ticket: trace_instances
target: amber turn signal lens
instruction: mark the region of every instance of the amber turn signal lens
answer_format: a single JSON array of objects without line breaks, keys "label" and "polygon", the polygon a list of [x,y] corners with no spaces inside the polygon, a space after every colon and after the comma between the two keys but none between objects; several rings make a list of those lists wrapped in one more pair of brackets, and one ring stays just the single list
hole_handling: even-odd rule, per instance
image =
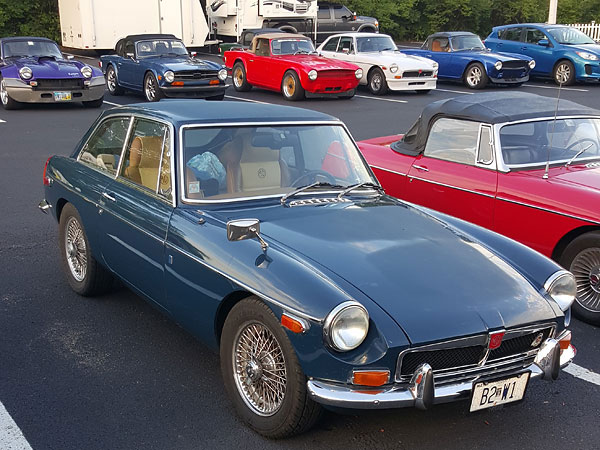
[{"label": "amber turn signal lens", "polygon": [[184,82],[182,81],[176,81],[170,84],[173,86],[183,86],[184,84]]},{"label": "amber turn signal lens", "polygon": [[302,323],[299,321],[284,314],[283,314],[281,318],[281,322],[282,326],[286,328],[295,333],[302,333],[306,330],[305,329]]},{"label": "amber turn signal lens", "polygon": [[219,84],[219,80],[212,80],[208,83],[211,85],[215,85]]},{"label": "amber turn signal lens", "polygon": [[387,383],[389,380],[390,373],[389,370],[383,370],[379,371],[353,371],[353,383],[357,385],[368,386],[381,386]]},{"label": "amber turn signal lens", "polygon": [[567,331],[560,340],[559,342],[560,348],[561,350],[565,350],[568,349],[571,343],[571,332]]}]

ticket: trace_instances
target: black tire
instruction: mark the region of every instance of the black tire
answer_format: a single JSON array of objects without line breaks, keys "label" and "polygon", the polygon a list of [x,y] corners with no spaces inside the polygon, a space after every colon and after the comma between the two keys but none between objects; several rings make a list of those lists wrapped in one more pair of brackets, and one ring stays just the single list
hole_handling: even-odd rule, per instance
[{"label": "black tire", "polygon": [[304,99],[305,95],[305,91],[296,72],[292,70],[288,70],[284,75],[281,84],[281,91],[285,99],[291,101],[295,101],[299,100]]},{"label": "black tire", "polygon": [[559,262],[564,267],[575,275],[577,281],[578,291],[578,295],[572,307],[573,313],[582,320],[595,325],[600,325],[600,230],[583,234],[572,241],[566,248],[562,254]]},{"label": "black tire", "polygon": [[[306,386],[306,377],[302,371],[295,352],[286,334],[273,313],[259,298],[252,296],[237,303],[230,312],[225,321],[222,333],[220,352],[221,370],[227,392],[239,416],[253,429],[267,438],[283,438],[304,432],[313,426],[320,416],[322,407],[309,398]],[[270,364],[271,371],[279,370],[278,379],[284,381],[285,387],[277,393],[283,395],[274,402],[276,407],[268,408],[264,401],[265,397],[260,395],[254,396],[244,392],[244,386],[251,386],[253,392],[267,386],[265,371]],[[273,359],[273,351],[250,355],[241,348],[236,352],[238,341],[242,338],[253,350],[264,348],[252,340],[252,336],[258,336],[271,344],[270,348],[281,349],[281,356]],[[277,358],[282,358],[284,370],[274,368],[283,366]],[[258,377],[255,381],[245,382],[254,376]],[[250,360],[243,366],[245,358]],[[254,330],[257,334],[252,334],[249,330]]]},{"label": "black tire", "polygon": [[82,103],[85,108],[96,108],[101,107],[104,101],[104,96],[103,96],[100,98],[95,100],[87,101],[83,101]]},{"label": "black tire", "polygon": [[[70,286],[77,293],[83,296],[91,296],[105,292],[114,287],[114,280],[112,275],[96,261],[91,252],[89,244],[81,218],[76,208],[68,202],[62,209],[59,224],[59,246],[63,268]],[[78,272],[77,267],[84,268]],[[70,237],[66,238],[69,232]],[[69,263],[70,258],[74,259]]]},{"label": "black tire", "polygon": [[432,91],[429,89],[426,89],[422,90],[416,90],[415,92],[418,94],[425,95],[430,93]]},{"label": "black tire", "polygon": [[576,80],[575,66],[570,61],[566,60],[560,60],[555,66],[553,70],[553,79],[557,85],[561,85],[561,79],[562,81],[562,85],[568,86],[574,84]]},{"label": "black tire", "polygon": [[476,62],[470,64],[466,69],[463,77],[463,81],[466,87],[476,90],[485,88],[487,86],[489,79],[485,67],[480,63]]},{"label": "black tire", "polygon": [[385,75],[379,67],[375,67],[369,71],[368,76],[368,87],[371,93],[375,95],[383,95],[388,92],[388,87]]},{"label": "black tire", "polygon": [[224,100],[225,96],[224,92],[223,94],[215,95],[216,96],[207,97],[207,100],[214,101],[219,101]]},{"label": "black tire", "polygon": [[115,96],[119,96],[124,93],[124,89],[118,85],[118,78],[115,70],[113,66],[109,65],[107,68],[105,77],[106,81],[107,89],[111,95]]},{"label": "black tire", "polygon": [[6,92],[6,87],[5,82],[1,76],[0,79],[0,103],[5,110],[13,110],[22,108],[22,103],[18,102],[11,98],[7,91]]},{"label": "black tire", "polygon": [[163,93],[159,86],[155,76],[152,72],[149,72],[145,75],[144,80],[143,91],[146,101],[151,102],[157,102],[164,97]]},{"label": "black tire", "polygon": [[239,92],[245,92],[249,91],[252,87],[247,80],[245,68],[243,63],[238,61],[234,65],[232,71],[232,78],[235,90]]}]

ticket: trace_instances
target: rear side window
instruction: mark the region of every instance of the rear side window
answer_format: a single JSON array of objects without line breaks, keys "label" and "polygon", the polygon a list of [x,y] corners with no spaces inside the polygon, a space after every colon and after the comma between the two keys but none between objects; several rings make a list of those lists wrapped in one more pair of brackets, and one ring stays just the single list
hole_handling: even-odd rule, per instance
[{"label": "rear side window", "polygon": [[521,40],[522,28],[520,27],[513,27],[511,28],[506,28],[498,32],[498,38],[504,40],[519,41]]},{"label": "rear side window", "polygon": [[475,164],[478,147],[479,130],[480,124],[476,122],[461,120],[443,118],[436,121],[431,128],[425,149],[424,155],[430,157],[465,164],[471,165]]},{"label": "rear side window", "polygon": [[338,44],[340,38],[338,37],[336,38],[332,38],[326,42],[325,46],[324,44],[323,51],[330,51],[335,52],[337,48]]},{"label": "rear side window", "polygon": [[106,120],[99,125],[90,137],[78,156],[80,161],[112,175],[116,174],[117,168],[127,134],[130,121],[130,117],[119,117]]}]

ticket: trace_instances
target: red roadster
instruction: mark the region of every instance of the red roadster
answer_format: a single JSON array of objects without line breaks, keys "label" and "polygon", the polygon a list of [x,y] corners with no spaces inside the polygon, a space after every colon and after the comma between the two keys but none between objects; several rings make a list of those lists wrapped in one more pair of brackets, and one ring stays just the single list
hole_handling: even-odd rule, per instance
[{"label": "red roadster", "polygon": [[[568,101],[561,100],[555,117],[556,99],[523,93],[485,93],[435,102],[426,107],[421,116],[406,134],[372,139],[359,143],[362,152],[388,194],[458,217],[498,232],[523,243],[556,260],[575,275],[578,286],[577,300],[573,305],[574,312],[584,320],[600,325],[600,112]],[[397,225],[401,234],[402,224]]]},{"label": "red roadster", "polygon": [[362,69],[353,64],[329,59],[318,56],[311,40],[304,36],[287,33],[260,34],[254,38],[250,49],[246,50],[241,49],[224,52],[225,65],[232,71],[233,84],[236,91],[248,91],[254,86],[282,92],[286,100],[298,100],[308,96],[336,96],[342,98],[350,98],[354,96],[357,85],[362,76]]}]

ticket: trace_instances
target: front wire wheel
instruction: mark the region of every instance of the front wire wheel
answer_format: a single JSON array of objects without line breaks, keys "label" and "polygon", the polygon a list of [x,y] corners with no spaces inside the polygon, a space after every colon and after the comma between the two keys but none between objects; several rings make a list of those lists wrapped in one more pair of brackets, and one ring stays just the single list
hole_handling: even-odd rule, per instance
[{"label": "front wire wheel", "polygon": [[252,296],[240,301],[234,306],[226,318],[221,335],[220,353],[222,374],[227,392],[238,414],[248,425],[263,436],[271,438],[282,438],[301,433],[309,429],[320,417],[322,407],[309,398],[306,385],[307,380],[300,366],[294,349],[286,333],[269,307],[256,296]]}]

